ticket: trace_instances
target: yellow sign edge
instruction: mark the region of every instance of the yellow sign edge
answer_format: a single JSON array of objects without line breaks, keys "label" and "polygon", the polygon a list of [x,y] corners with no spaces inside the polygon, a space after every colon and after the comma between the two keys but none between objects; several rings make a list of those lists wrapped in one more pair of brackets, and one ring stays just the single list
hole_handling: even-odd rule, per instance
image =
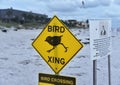
[{"label": "yellow sign edge", "polygon": [[[32,45],[34,48],[39,54],[41,56],[50,67],[55,73],[55,74],[59,74],[59,73],[70,61],[84,46],[83,43],[79,42],[79,40],[75,37],[64,23],[55,15],[54,16],[48,23],[41,32],[35,39],[32,43]],[[38,38],[45,29],[54,18],[57,18],[62,25],[65,26],[65,27],[69,32],[78,42],[79,43],[81,44],[81,48],[74,54],[64,66],[57,72],[50,66],[41,54],[42,53],[39,53],[39,51],[35,48],[33,44]]]}]

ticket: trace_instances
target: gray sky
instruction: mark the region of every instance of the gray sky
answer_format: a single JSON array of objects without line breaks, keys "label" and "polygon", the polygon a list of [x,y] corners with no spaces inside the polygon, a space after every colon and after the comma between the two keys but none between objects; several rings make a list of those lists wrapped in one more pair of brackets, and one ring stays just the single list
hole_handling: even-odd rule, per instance
[{"label": "gray sky", "polygon": [[[59,18],[64,19],[75,19],[79,20],[88,19],[95,19],[104,18],[108,18],[112,19],[113,25],[118,26],[119,23],[117,22],[120,22],[120,0],[0,0],[0,9],[4,9],[12,7],[12,8],[26,11],[31,11],[37,13],[46,14],[50,17],[54,17],[52,16],[57,15]],[[83,8],[82,1],[84,1],[84,6]]]}]

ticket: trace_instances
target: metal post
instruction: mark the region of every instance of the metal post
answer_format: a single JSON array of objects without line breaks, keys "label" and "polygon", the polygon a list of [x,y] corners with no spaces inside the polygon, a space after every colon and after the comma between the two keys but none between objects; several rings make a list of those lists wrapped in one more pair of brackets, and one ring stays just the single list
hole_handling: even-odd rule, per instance
[{"label": "metal post", "polygon": [[108,55],[108,81],[109,85],[111,85],[111,64],[110,55]]},{"label": "metal post", "polygon": [[97,65],[97,60],[93,60],[93,85],[97,85],[97,69],[96,71]]}]

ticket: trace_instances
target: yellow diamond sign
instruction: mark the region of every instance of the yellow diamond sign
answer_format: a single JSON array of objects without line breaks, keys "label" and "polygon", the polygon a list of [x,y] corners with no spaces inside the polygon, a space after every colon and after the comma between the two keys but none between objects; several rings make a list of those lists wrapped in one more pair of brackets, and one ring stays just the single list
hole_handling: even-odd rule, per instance
[{"label": "yellow diamond sign", "polygon": [[40,55],[52,69],[56,74],[60,72],[63,68],[75,55],[82,47],[83,49],[83,47],[82,43],[77,40],[77,39],[69,30],[61,21],[62,20],[59,20],[57,16],[54,16],[48,24],[38,36],[33,42],[32,44],[33,46]]}]

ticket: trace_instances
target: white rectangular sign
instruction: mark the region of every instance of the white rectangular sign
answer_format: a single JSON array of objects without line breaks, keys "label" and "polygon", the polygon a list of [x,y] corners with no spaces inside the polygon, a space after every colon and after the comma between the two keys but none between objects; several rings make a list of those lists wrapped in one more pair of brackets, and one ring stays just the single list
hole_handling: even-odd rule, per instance
[{"label": "white rectangular sign", "polygon": [[90,50],[91,54],[91,59],[94,60],[102,58],[107,56],[111,54],[111,20],[107,20],[99,19],[97,20],[91,20],[89,21],[90,29],[90,48],[91,52]]}]

